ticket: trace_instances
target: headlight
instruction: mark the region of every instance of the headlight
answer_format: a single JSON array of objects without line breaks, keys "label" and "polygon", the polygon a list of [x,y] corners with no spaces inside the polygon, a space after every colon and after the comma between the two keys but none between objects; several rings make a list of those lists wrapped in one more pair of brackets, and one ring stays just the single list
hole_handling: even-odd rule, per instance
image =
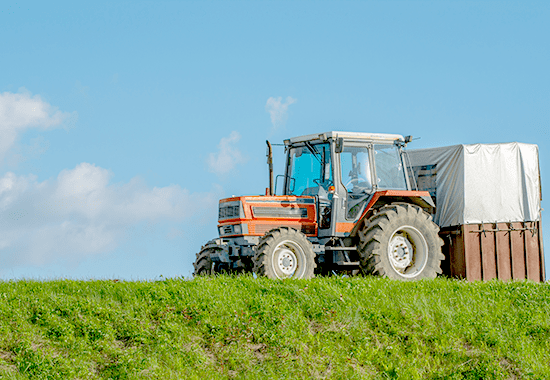
[{"label": "headlight", "polygon": [[242,225],[234,225],[233,228],[235,234],[241,234],[242,231],[241,226]]},{"label": "headlight", "polygon": [[224,233],[224,231],[223,227],[219,227],[219,234],[221,237]]}]

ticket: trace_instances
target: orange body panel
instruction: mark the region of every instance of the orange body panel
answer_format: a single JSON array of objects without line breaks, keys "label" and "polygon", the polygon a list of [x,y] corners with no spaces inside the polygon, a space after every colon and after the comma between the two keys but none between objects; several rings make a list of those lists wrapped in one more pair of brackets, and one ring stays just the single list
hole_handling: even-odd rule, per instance
[{"label": "orange body panel", "polygon": [[[318,230],[316,205],[314,196],[270,196],[247,196],[227,198],[220,200],[220,210],[226,202],[234,208],[229,214],[221,214],[218,226],[229,228],[222,237],[249,236],[262,236],[268,231],[274,228],[284,226],[294,228],[309,236],[317,236]],[[373,207],[378,207],[381,202],[387,202],[390,197],[402,201],[413,200],[424,197],[430,197],[429,193],[424,191],[392,190],[377,191],[370,200],[359,220],[363,219]],[[358,223],[350,222],[338,222],[336,226],[336,233],[354,233]],[[231,229],[231,225],[241,225],[241,231],[237,234]]]},{"label": "orange body panel", "polygon": [[225,237],[248,235],[255,236],[262,236],[268,231],[274,228],[284,226],[294,228],[304,233],[309,236],[317,236],[317,215],[315,202],[315,198],[310,196],[245,196],[241,197],[233,197],[220,200],[220,208],[224,203],[233,202],[241,202],[243,214],[238,217],[225,218],[219,221],[218,227],[237,224],[244,226],[245,232],[239,234],[225,235]]},{"label": "orange body panel", "polygon": [[355,223],[351,222],[344,222],[342,223],[336,223],[336,232],[339,233],[348,233],[352,231],[355,225]]}]

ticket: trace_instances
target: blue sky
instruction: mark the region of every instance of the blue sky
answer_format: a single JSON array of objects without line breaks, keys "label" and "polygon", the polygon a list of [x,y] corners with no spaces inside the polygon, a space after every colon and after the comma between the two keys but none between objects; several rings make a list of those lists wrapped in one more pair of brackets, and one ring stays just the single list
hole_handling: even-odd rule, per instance
[{"label": "blue sky", "polygon": [[[290,136],[333,130],[398,133],[418,137],[409,147],[420,148],[469,143],[527,142],[539,144],[544,208],[550,156],[550,3],[546,1],[385,1],[249,1],[95,2],[3,2],[0,6],[0,233],[0,278],[109,278],[142,279],[190,275],[195,254],[206,241],[216,236],[217,200],[225,196],[263,193],[267,183],[265,139],[278,143]],[[275,147],[276,170],[281,170],[282,150]],[[550,243],[548,228],[543,237]]]}]

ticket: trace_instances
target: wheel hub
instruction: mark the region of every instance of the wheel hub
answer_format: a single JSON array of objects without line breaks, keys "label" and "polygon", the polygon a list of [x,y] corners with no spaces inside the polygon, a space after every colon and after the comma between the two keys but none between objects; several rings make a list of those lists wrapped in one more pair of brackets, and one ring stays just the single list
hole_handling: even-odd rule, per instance
[{"label": "wheel hub", "polygon": [[410,264],[412,259],[413,253],[413,248],[409,240],[402,236],[394,236],[390,243],[389,249],[390,259],[394,267],[401,269],[407,268]]},{"label": "wheel hub", "polygon": [[279,270],[286,275],[291,275],[295,271],[296,267],[296,257],[294,253],[288,249],[281,249],[279,252],[278,259],[277,261]]},{"label": "wheel hub", "polygon": [[423,270],[427,262],[428,254],[428,248],[426,240],[420,231],[416,227],[406,225],[399,228],[392,234],[388,246],[388,256],[390,263],[394,270],[398,272],[402,276],[410,278],[414,277]]}]

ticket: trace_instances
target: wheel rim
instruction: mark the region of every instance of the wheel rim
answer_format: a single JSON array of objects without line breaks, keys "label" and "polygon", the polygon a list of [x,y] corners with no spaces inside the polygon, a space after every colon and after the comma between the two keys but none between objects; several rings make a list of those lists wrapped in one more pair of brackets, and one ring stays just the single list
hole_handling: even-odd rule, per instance
[{"label": "wheel rim", "polygon": [[428,246],[425,238],[419,230],[411,226],[402,226],[392,233],[388,247],[388,255],[391,266],[398,274],[404,277],[411,278],[416,276],[424,270],[428,260]]},{"label": "wheel rim", "polygon": [[274,250],[272,264],[274,272],[279,279],[290,278],[300,278],[304,275],[306,257],[303,249],[296,242],[289,240],[285,240],[277,245]]}]

